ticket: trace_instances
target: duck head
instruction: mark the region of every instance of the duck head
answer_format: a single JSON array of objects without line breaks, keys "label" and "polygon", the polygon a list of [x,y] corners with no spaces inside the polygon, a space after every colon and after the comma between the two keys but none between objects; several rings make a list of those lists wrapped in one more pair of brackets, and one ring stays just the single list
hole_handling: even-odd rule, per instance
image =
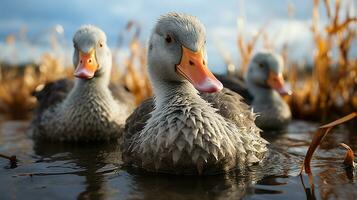
[{"label": "duck head", "polygon": [[245,78],[248,84],[252,84],[257,87],[264,88],[268,88],[276,90],[279,94],[284,95],[291,94],[291,91],[285,87],[283,75],[284,66],[282,57],[280,55],[274,54],[270,52],[260,52],[255,54],[252,59],[249,65]]},{"label": "duck head", "polygon": [[177,13],[169,13],[160,17],[152,32],[149,43],[148,58],[149,73],[151,80],[158,80],[170,82],[180,82],[189,81],[198,91],[205,92],[216,92],[221,90],[224,86],[213,75],[208,68],[207,63],[207,57],[205,47],[205,31],[204,27],[198,19],[189,15]]},{"label": "duck head", "polygon": [[104,32],[100,29],[94,26],[90,25],[84,25],[78,29],[73,38],[74,50],[73,58],[73,62],[75,69],[74,76],[80,79],[88,80],[95,77],[99,77],[106,73],[110,73],[111,69],[112,59],[110,50],[106,43],[106,36]]}]

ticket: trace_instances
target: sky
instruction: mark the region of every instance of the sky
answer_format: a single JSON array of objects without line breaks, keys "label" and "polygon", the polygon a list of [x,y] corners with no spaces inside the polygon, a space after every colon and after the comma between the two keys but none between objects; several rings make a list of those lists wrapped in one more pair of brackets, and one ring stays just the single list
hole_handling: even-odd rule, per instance
[{"label": "sky", "polygon": [[[36,60],[38,56],[48,49],[47,37],[53,30],[57,30],[61,39],[65,45],[65,54],[72,54],[71,38],[78,27],[83,24],[93,24],[103,29],[108,37],[108,43],[113,48],[117,43],[119,33],[123,30],[128,21],[134,20],[142,27],[141,40],[145,43],[156,20],[161,15],[173,11],[187,13],[198,17],[206,27],[207,33],[207,45],[209,61],[216,71],[221,71],[224,65],[222,52],[232,58],[233,62],[238,63],[239,58],[236,43],[237,34],[243,34],[247,39],[251,37],[266,23],[266,30],[273,44],[278,47],[285,43],[289,44],[291,57],[295,59],[311,59],[313,46],[310,29],[312,12],[312,0],[227,0],[223,1],[211,0],[182,0],[178,1],[162,0],[108,0],[104,1],[94,0],[12,0],[2,0],[0,10],[0,50],[4,53],[0,54],[0,60],[11,59],[11,50],[4,41],[5,37],[10,34],[20,35],[21,30],[26,30],[27,40],[31,42],[32,47],[17,42],[18,47],[24,51],[17,59],[24,62],[28,60]],[[355,14],[356,1],[352,0],[343,0],[351,3],[350,12]],[[289,16],[288,7],[293,8],[293,14]],[[263,48],[261,44],[256,47],[257,52]],[[244,19],[244,23],[238,23],[239,19]]]}]

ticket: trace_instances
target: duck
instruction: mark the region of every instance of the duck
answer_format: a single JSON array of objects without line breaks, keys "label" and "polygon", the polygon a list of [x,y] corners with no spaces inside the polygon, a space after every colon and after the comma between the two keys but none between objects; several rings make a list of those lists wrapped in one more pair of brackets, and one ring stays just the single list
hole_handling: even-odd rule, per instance
[{"label": "duck", "polygon": [[244,79],[247,84],[248,91],[252,94],[253,100],[251,104],[254,110],[258,115],[256,122],[257,126],[265,130],[277,130],[284,129],[290,122],[292,118],[292,114],[289,106],[281,96],[291,95],[291,91],[286,87],[284,78],[283,77],[284,66],[282,56],[269,51],[261,51],[254,55],[250,63]]},{"label": "duck", "polygon": [[112,64],[112,59],[111,52],[106,42],[106,34],[99,28],[92,25],[83,25],[75,33],[73,39],[74,50],[73,57],[73,63],[75,67],[74,75],[75,80],[62,79],[45,85],[43,89],[35,93],[38,100],[38,105],[34,116],[30,126],[30,132],[35,139],[65,142],[84,142],[107,141],[114,140],[120,138],[123,132],[126,118],[130,115],[134,108],[134,105],[128,102],[134,102],[133,97],[124,93],[125,89],[120,90],[122,94],[115,99],[109,87]]},{"label": "duck", "polygon": [[246,167],[261,162],[267,150],[267,141],[260,136],[260,130],[254,123],[255,115],[243,101],[241,96],[223,87],[222,83],[217,80],[207,66],[207,56],[205,48],[205,28],[198,18],[188,14],[172,12],[161,16],[154,27],[149,40],[147,60],[149,77],[154,91],[154,97],[145,101],[135,109],[133,113],[127,119],[122,139],[122,159],[125,166],[150,172],[185,175],[200,175],[225,173],[232,170]]},{"label": "duck", "polygon": [[222,82],[224,86],[238,93],[244,97],[244,102],[248,103],[258,115],[255,121],[256,125],[265,131],[277,131],[285,129],[289,124],[292,118],[292,114],[289,106],[283,98],[283,97],[292,93],[286,86],[283,76],[284,67],[284,63],[281,55],[267,50],[261,50],[254,54],[249,63],[247,71],[243,78],[231,77],[223,75],[216,76]]}]

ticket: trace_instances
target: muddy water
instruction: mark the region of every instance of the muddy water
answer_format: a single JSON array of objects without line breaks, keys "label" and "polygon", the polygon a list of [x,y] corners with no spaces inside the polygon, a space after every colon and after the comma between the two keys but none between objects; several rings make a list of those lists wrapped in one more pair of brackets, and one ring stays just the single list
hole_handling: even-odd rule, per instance
[{"label": "muddy water", "polygon": [[71,145],[44,143],[34,143],[26,134],[26,127],[29,122],[11,121],[0,123],[0,153],[10,155],[16,155],[20,161],[17,166],[13,166],[5,159],[0,159],[0,199],[120,199],[250,199],[357,199],[357,185],[356,170],[346,170],[342,164],[345,152],[337,143],[344,142],[357,151],[357,133],[343,128],[337,128],[329,135],[316,153],[312,163],[314,186],[309,185],[307,176],[298,176],[301,164],[312,136],[317,127],[317,124],[300,121],[294,121],[285,132],[277,133],[263,133],[264,137],[271,143],[269,147],[270,151],[262,164],[251,167],[245,171],[237,172],[221,175],[201,177],[156,175],[135,171],[121,167],[120,151],[117,144],[89,144]]}]

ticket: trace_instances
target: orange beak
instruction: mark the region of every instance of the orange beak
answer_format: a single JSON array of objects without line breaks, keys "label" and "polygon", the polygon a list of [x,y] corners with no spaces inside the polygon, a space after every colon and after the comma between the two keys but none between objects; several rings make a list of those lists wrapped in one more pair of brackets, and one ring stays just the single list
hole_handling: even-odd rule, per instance
[{"label": "orange beak", "polygon": [[93,50],[88,53],[84,53],[80,51],[79,52],[79,62],[74,73],[75,77],[83,79],[89,79],[93,78],[95,73],[98,68],[98,64],[95,57],[95,51]]},{"label": "orange beak", "polygon": [[177,73],[181,75],[189,81],[195,88],[201,92],[206,92],[211,93],[220,91],[223,87],[222,83],[216,79],[216,78],[208,68],[205,61],[203,57],[203,51],[194,52],[183,46],[182,47],[182,57],[180,63],[176,65],[176,69]]},{"label": "orange beak", "polygon": [[282,74],[281,73],[277,74],[271,71],[270,70],[268,78],[267,83],[271,88],[276,90],[280,95],[290,95],[291,93],[291,91],[285,87],[284,79]]}]

